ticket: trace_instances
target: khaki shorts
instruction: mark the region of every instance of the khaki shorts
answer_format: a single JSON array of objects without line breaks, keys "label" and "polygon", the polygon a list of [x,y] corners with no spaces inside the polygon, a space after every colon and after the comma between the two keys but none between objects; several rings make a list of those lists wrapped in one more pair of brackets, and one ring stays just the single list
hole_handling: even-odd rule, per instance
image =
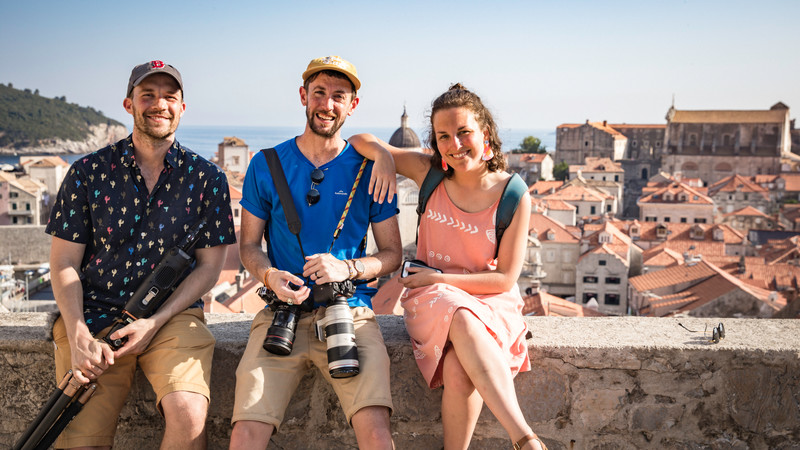
[{"label": "khaki shorts", "polygon": [[[150,382],[156,395],[159,408],[162,398],[171,392],[186,391],[200,394],[210,399],[209,383],[215,339],[204,323],[203,311],[199,308],[191,308],[171,318],[157,333],[144,353],[137,355],[129,355],[116,360],[114,364],[98,378],[98,386],[96,392],[56,441],[55,448],[67,448],[83,446],[109,446],[113,444],[118,417],[124,405],[132,385],[137,363]],[[70,349],[62,317],[54,323],[53,334],[55,346],[56,377],[59,382],[71,367]],[[105,336],[107,328],[97,336]]]},{"label": "khaki shorts", "polygon": [[259,312],[253,321],[247,346],[236,372],[235,400],[232,423],[242,420],[257,421],[273,425],[277,430],[283,420],[285,411],[293,394],[304,375],[312,366],[316,366],[322,375],[334,389],[349,423],[353,415],[362,408],[370,406],[385,406],[391,413],[392,405],[390,386],[390,363],[383,338],[373,311],[367,307],[350,308],[353,314],[360,373],[355,377],[334,379],[329,374],[326,344],[317,338],[314,331],[316,319],[324,317],[325,311],[323,306],[311,313],[304,314],[298,324],[292,352],[286,356],[275,355],[264,350],[262,346],[268,329],[272,322],[273,314],[271,310],[265,309]]}]

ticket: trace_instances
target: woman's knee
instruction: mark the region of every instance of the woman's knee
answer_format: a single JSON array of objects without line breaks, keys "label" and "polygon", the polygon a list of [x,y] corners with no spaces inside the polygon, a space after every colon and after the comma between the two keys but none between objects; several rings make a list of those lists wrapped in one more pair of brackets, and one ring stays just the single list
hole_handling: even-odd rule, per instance
[{"label": "woman's knee", "polygon": [[475,387],[460,362],[455,352],[451,350],[445,354],[442,370],[442,378],[445,389],[449,389],[464,395],[469,395],[474,391]]},{"label": "woman's knee", "polygon": [[451,321],[449,335],[450,340],[456,340],[475,336],[475,333],[479,333],[481,330],[485,330],[485,327],[481,321],[468,309],[460,308],[453,315]]}]

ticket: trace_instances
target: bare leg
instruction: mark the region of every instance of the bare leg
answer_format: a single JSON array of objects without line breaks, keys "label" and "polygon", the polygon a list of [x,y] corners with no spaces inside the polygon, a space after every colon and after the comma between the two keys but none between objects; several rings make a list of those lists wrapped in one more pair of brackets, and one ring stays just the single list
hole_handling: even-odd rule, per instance
[{"label": "bare leg", "polygon": [[467,449],[471,440],[475,427],[483,405],[483,400],[461,365],[455,352],[451,348],[446,351],[443,363],[443,377],[444,389],[442,397],[442,417],[444,436],[444,448],[448,450],[455,449]]},{"label": "bare leg", "polygon": [[[527,424],[517,400],[512,374],[505,360],[497,350],[497,344],[481,322],[467,309],[460,309],[454,314],[449,333],[449,337],[460,363],[484,401],[514,442],[526,435],[533,432]],[[530,448],[536,448],[529,442]]]},{"label": "bare leg", "polygon": [[275,427],[271,424],[255,421],[244,420],[235,422],[230,441],[229,450],[235,450],[266,449],[272,434],[273,434]]},{"label": "bare leg", "polygon": [[380,406],[371,406],[360,409],[356,412],[351,419],[351,423],[357,438],[359,449],[364,450],[393,450],[394,446],[391,435],[390,426],[389,412],[388,408]]},{"label": "bare leg", "polygon": [[174,449],[194,449],[203,450],[207,448],[207,439],[205,425],[208,408],[208,399],[201,394],[183,391],[177,391],[166,395],[162,398],[161,405],[165,418],[165,431],[161,446],[161,450]]}]

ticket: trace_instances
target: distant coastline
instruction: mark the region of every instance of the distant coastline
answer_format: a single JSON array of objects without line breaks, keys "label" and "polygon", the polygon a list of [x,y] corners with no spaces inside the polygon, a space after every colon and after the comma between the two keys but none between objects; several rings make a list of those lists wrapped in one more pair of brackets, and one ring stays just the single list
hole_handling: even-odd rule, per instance
[{"label": "distant coastline", "polygon": [[[302,133],[302,126],[294,127],[262,127],[230,126],[201,126],[181,125],[176,134],[177,139],[181,144],[208,159],[212,158],[217,151],[218,145],[225,136],[235,136],[244,140],[253,152],[274,146],[292,137]],[[555,129],[500,129],[500,136],[503,142],[503,151],[508,152],[517,147],[526,136],[532,135],[538,137],[551,153],[555,148]],[[397,127],[367,127],[356,130],[348,130],[346,126],[343,130],[343,135],[347,137],[356,132],[364,132],[371,133],[384,140],[388,140]],[[8,164],[15,165],[19,163],[19,155],[0,154],[0,164]],[[80,158],[84,153],[76,154],[71,153],[63,154],[58,154],[51,152],[43,152],[42,154],[60,156],[70,163]],[[423,142],[425,138],[423,131],[414,129]],[[86,153],[102,148],[99,146]],[[24,155],[34,155],[32,152]]]}]

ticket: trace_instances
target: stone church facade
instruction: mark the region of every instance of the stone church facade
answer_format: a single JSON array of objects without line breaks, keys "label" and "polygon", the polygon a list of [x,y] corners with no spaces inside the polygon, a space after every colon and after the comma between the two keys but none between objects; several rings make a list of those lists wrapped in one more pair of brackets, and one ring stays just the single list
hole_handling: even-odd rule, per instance
[{"label": "stone church facade", "polygon": [[791,152],[791,126],[788,107],[779,102],[767,110],[678,110],[673,107],[668,111],[665,144],[661,158],[662,170],[673,174],[679,172],[686,178],[700,178],[708,185],[735,174],[747,176],[779,174],[781,155]]}]

